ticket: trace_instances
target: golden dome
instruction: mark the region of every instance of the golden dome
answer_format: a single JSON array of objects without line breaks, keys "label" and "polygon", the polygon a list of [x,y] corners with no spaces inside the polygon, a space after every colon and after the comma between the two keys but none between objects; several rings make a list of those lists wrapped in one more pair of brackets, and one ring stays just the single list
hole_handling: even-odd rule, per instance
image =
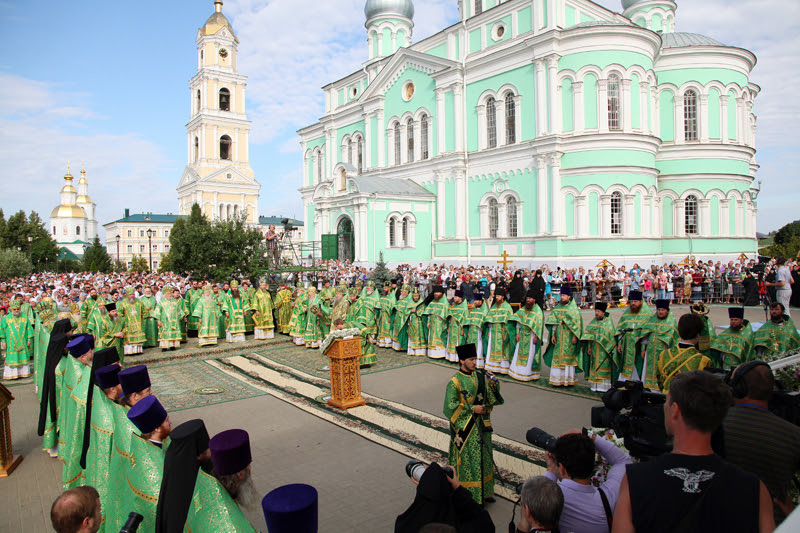
[{"label": "golden dome", "polygon": [[81,204],[90,204],[93,202],[92,201],[89,195],[78,195],[76,201],[76,203]]},{"label": "golden dome", "polygon": [[215,0],[215,11],[208,19],[202,29],[204,35],[214,35],[221,29],[226,26],[234,38],[236,38],[232,26],[225,16],[221,13],[222,4],[222,0]]},{"label": "golden dome", "polygon": [[86,218],[84,210],[80,207],[76,205],[63,205],[63,204],[53,209],[51,213],[50,218],[70,218],[81,219]]}]

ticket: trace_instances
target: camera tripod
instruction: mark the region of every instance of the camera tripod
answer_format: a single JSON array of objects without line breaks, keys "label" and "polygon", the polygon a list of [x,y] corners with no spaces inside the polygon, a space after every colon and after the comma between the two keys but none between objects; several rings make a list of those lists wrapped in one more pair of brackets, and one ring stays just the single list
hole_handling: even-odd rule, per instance
[{"label": "camera tripod", "polygon": [[292,239],[292,235],[293,231],[284,231],[283,234],[282,243],[280,248],[281,252],[288,246],[292,253],[297,265],[301,265],[301,262],[295,246]]}]

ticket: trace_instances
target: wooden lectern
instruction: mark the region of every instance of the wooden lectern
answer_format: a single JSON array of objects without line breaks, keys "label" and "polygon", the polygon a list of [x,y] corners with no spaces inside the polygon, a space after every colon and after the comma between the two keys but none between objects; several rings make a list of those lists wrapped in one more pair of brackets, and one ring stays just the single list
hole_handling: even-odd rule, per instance
[{"label": "wooden lectern", "polygon": [[344,410],[353,407],[365,405],[365,401],[361,396],[360,365],[361,350],[360,345],[361,341],[359,337],[335,339],[325,353],[329,358],[331,390],[331,398],[327,401],[328,405]]},{"label": "wooden lectern", "polygon": [[19,464],[23,460],[23,456],[19,455],[15,457],[13,455],[9,407],[14,398],[13,394],[4,385],[0,384],[0,478],[7,477]]}]

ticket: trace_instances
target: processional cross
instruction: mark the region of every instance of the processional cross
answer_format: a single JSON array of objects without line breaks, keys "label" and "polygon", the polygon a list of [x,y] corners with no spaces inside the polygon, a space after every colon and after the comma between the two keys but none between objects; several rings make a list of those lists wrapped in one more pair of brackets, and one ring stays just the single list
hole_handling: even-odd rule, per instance
[{"label": "processional cross", "polygon": [[504,250],[502,257],[504,259],[496,261],[500,264],[503,264],[503,269],[507,271],[507,266],[509,263],[513,263],[513,260],[508,259],[509,257],[508,252]]}]

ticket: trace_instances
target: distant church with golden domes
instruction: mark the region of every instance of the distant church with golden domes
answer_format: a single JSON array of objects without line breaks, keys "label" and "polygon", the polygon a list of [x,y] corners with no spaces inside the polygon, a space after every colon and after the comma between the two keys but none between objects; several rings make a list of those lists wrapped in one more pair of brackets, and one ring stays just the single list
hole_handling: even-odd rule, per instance
[{"label": "distant church with golden domes", "polygon": [[69,170],[64,177],[64,184],[60,193],[60,204],[53,209],[50,215],[50,223],[49,228],[59,248],[66,249],[77,257],[82,257],[84,252],[84,246],[89,245],[97,235],[98,225],[96,218],[96,205],[89,195],[85,169],[82,168],[77,190],[73,184],[74,178]]}]

